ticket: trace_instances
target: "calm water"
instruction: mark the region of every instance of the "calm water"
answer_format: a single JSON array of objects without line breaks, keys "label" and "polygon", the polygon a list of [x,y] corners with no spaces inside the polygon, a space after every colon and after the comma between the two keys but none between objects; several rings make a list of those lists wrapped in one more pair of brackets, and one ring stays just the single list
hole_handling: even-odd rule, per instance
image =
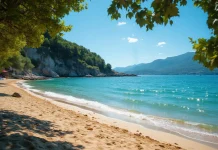
[{"label": "calm water", "polygon": [[24,83],[24,86],[35,92],[41,93],[43,95],[65,100],[72,103],[96,109],[106,113],[125,118],[130,118],[136,122],[146,126],[152,126],[172,131],[181,135],[202,141],[205,141],[209,143],[218,143],[218,76],[165,76],[150,76],[128,77],[95,78],[61,78],[39,81],[29,81]]}]

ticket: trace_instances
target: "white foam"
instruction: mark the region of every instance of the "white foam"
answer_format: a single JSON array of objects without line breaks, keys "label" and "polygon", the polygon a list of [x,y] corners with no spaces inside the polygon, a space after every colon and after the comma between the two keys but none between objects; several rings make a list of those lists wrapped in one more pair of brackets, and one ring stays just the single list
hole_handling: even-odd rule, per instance
[{"label": "white foam", "polygon": [[108,112],[112,112],[117,114],[122,115],[129,117],[134,117],[134,118],[143,120],[145,119],[151,121],[148,116],[142,114],[138,114],[127,111],[126,110],[116,109],[100,103],[95,101],[89,101],[84,99],[76,98],[72,96],[67,95],[59,94],[52,92],[45,92],[44,94],[51,97],[63,99],[67,100],[69,102],[73,102],[73,103],[88,107],[97,109],[98,110],[103,110]]},{"label": "white foam", "polygon": [[[155,116],[154,118],[155,123],[156,121],[156,125],[165,129],[171,130],[179,132],[179,131],[183,131],[187,133],[187,132],[190,133],[200,134],[203,135],[217,137],[218,139],[218,134],[214,133],[210,133],[202,131],[197,130],[195,129],[191,129],[183,127],[177,126],[173,124],[171,124],[173,123],[165,119],[157,119]],[[195,123],[199,125],[201,123]],[[189,123],[190,125],[192,124],[190,123]]]},{"label": "white foam", "polygon": [[23,87],[33,92],[37,92],[40,93],[41,91],[37,89],[33,89],[34,86],[32,86],[30,85],[25,82],[19,82]]},{"label": "white foam", "polygon": [[186,124],[194,125],[195,126],[202,125],[206,125],[208,124],[198,123],[189,121],[185,121]]},{"label": "white foam", "polygon": [[204,113],[204,110],[200,109],[197,109],[199,112]]},{"label": "white foam", "polygon": [[30,91],[36,92],[40,93],[42,91],[35,89],[30,89]]},{"label": "white foam", "polygon": [[177,126],[176,125],[171,123],[171,121],[163,118],[163,119],[158,117],[143,115],[145,114],[139,114],[131,112],[124,110],[116,109],[100,103],[95,101],[89,101],[84,99],[76,98],[75,97],[61,94],[59,94],[51,92],[45,92],[45,95],[56,98],[66,99],[67,101],[78,104],[84,106],[97,109],[98,110],[103,110],[109,112],[115,113],[121,115],[128,116],[126,117],[131,117],[142,120],[147,120],[154,124],[155,126],[163,128],[169,130],[177,131],[181,131],[187,133],[192,133],[204,135],[216,137],[218,137],[218,134],[215,134],[201,131],[192,129],[185,128]]},{"label": "white foam", "polygon": [[28,84],[24,82],[20,84],[23,84],[21,85],[28,89],[30,89],[34,87],[29,85]]}]

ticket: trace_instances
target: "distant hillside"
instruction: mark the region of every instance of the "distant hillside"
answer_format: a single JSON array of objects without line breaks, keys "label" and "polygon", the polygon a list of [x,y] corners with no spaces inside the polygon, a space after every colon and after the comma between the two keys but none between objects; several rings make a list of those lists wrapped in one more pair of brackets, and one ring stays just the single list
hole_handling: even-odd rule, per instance
[{"label": "distant hillside", "polygon": [[140,75],[159,75],[164,74],[164,75],[183,74],[218,74],[218,69],[216,69],[213,71],[211,71],[203,66],[204,65],[200,64],[192,59],[194,55],[194,52],[190,52],[177,56],[173,57],[169,57],[165,59],[159,59],[154,61],[150,63],[144,64],[144,63],[136,65],[124,67],[118,67],[114,69],[114,70],[118,72],[129,73]]}]

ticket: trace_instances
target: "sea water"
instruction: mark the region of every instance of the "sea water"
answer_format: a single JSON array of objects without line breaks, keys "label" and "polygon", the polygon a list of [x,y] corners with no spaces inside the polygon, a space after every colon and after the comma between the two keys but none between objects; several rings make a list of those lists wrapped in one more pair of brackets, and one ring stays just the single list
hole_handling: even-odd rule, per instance
[{"label": "sea water", "polygon": [[134,122],[149,127],[153,127],[181,135],[189,138],[208,143],[218,145],[218,76],[208,75],[201,76],[191,75],[145,75],[147,76],[129,77],[115,77],[81,78],[59,78],[44,80],[28,81],[24,83],[25,87],[34,92],[46,96],[61,100],[64,102],[70,103],[89,108],[97,111],[109,116]]}]

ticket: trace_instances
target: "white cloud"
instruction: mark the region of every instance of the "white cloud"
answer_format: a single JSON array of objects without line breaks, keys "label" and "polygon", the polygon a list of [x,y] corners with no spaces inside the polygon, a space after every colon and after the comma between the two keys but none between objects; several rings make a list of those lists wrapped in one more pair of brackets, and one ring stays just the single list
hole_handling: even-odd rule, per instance
[{"label": "white cloud", "polygon": [[119,26],[126,25],[126,22],[118,22],[117,26],[118,25]]},{"label": "white cloud", "polygon": [[134,43],[139,41],[137,40],[139,39],[135,38],[128,37],[127,39],[129,43]]},{"label": "white cloud", "polygon": [[163,47],[166,43],[167,42],[160,42],[156,45],[159,47]]}]

